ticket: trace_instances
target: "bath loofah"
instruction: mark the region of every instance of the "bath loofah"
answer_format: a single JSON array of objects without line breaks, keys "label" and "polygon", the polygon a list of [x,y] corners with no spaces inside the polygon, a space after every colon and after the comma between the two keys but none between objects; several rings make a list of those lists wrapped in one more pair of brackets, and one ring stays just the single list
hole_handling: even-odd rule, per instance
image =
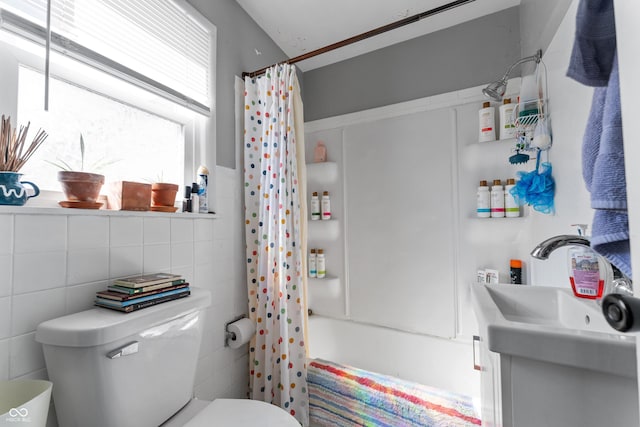
[{"label": "bath loofah", "polygon": [[540,163],[540,152],[538,152],[536,163],[536,170],[529,172],[518,172],[519,179],[516,185],[510,192],[519,205],[527,204],[533,207],[537,211],[546,214],[551,214],[555,212],[554,207],[555,182],[552,176],[552,166],[550,162],[546,162]]}]

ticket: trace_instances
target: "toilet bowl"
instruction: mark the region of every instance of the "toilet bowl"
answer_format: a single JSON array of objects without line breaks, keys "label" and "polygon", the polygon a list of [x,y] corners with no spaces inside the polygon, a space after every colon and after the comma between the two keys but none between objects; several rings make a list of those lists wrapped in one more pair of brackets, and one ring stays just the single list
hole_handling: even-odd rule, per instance
[{"label": "toilet bowl", "polygon": [[298,427],[299,423],[283,409],[263,402],[240,399],[217,399],[212,402],[192,399],[197,364],[203,330],[204,309],[210,305],[211,297],[208,291],[192,287],[188,297],[125,314],[107,309],[97,308],[43,322],[37,327],[36,340],[42,344],[49,378],[53,383],[53,398],[59,425],[66,427],[156,427],[199,426],[268,427]]},{"label": "toilet bowl", "polygon": [[210,427],[214,426],[235,427],[253,427],[257,426],[264,427],[300,427],[299,423],[285,411],[280,408],[263,402],[244,399],[217,399],[212,402],[200,400],[193,400],[181,411],[160,427]]}]

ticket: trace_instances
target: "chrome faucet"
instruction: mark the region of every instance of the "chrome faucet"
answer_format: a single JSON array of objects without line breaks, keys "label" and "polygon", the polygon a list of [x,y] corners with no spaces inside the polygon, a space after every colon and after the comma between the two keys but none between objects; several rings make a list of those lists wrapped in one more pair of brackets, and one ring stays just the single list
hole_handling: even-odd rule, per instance
[{"label": "chrome faucet", "polygon": [[[552,252],[561,247],[568,246],[579,246],[590,247],[590,242],[588,238],[580,235],[558,235],[545,240],[536,246],[531,253],[534,258],[542,260],[546,260]],[[599,254],[596,255],[605,267],[605,285],[604,294],[617,293],[627,295],[633,295],[632,281],[621,272],[620,270]]]}]

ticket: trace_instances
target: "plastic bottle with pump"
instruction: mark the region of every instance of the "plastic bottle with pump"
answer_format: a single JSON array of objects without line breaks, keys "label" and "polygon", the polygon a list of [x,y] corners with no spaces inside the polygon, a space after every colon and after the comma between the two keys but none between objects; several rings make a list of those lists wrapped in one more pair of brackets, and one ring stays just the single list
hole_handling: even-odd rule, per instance
[{"label": "plastic bottle with pump", "polygon": [[[569,276],[574,295],[579,298],[592,299],[598,299],[602,298],[606,279],[607,270],[597,253],[588,247],[580,246],[570,246],[567,252],[568,260]],[[586,237],[587,224],[576,224],[578,235]]]}]

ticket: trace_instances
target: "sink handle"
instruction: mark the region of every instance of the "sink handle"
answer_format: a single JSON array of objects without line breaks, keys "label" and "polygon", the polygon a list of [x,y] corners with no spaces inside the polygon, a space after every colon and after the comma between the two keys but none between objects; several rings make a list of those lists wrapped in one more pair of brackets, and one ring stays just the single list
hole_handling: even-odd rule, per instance
[{"label": "sink handle", "polygon": [[640,318],[640,299],[632,296],[612,293],[605,296],[602,301],[602,310],[605,318],[611,327],[621,332],[633,332],[640,331],[640,321],[636,320]]}]

